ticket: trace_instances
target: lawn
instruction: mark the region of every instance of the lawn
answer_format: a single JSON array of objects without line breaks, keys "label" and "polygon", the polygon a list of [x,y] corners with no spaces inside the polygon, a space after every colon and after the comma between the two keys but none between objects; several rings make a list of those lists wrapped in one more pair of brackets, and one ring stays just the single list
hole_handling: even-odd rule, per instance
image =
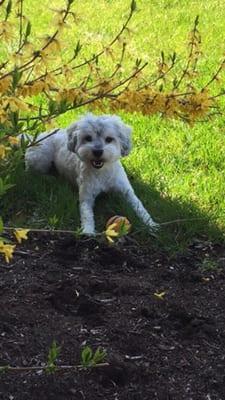
[{"label": "lawn", "polygon": [[[178,219],[190,220],[162,226],[158,241],[165,247],[179,247],[199,236],[222,239],[225,222],[224,175],[225,165],[224,150],[225,152],[224,116],[215,117],[212,121],[197,123],[193,128],[181,121],[164,120],[158,115],[149,117],[138,114],[127,114],[121,111],[122,118],[133,127],[133,151],[124,161],[124,165],[137,193],[156,221],[163,224]],[[173,0],[153,1],[140,0],[135,14],[130,24],[130,32],[126,34],[128,45],[126,62],[124,66],[124,75],[131,64],[131,58],[140,57],[149,63],[145,72],[146,76],[153,74],[162,50],[167,56],[176,50],[179,61],[176,69],[182,69],[188,49],[188,34],[192,28],[196,15],[200,16],[199,28],[202,36],[202,55],[199,65],[199,74],[195,84],[200,86],[208,81],[215,71],[224,53],[225,10],[222,1],[190,1],[187,8],[186,2]],[[53,177],[35,177],[30,174],[24,174],[23,165],[20,165],[12,178],[16,186],[3,199],[3,217],[11,225],[77,229],[79,224],[77,197],[66,184],[57,180]],[[120,28],[129,11],[130,2],[102,0],[97,2],[83,1],[79,5],[74,3],[74,9],[78,23],[71,23],[71,28],[67,30],[65,40],[75,45],[79,38],[84,47],[80,57],[87,57],[110,41]],[[133,232],[142,232],[142,238],[148,238],[148,234],[132,212],[122,200],[116,196],[107,195],[105,199],[100,198],[95,209],[98,229],[102,230],[108,217],[115,214],[127,215],[133,223]],[[34,30],[41,36],[45,34],[47,28],[51,29],[51,13],[44,2],[25,1],[24,8],[26,14],[30,16]],[[80,109],[57,118],[57,124],[64,127],[88,109]],[[53,1],[51,7],[59,8],[64,2]]]}]

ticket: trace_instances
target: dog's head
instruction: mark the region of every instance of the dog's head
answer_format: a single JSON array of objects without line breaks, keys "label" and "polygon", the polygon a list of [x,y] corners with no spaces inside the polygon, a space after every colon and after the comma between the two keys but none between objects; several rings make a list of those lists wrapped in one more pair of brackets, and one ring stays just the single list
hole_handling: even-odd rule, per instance
[{"label": "dog's head", "polygon": [[123,123],[119,117],[113,115],[95,116],[91,114],[88,114],[77,122],[73,124],[67,129],[68,135],[68,149],[73,152],[75,152],[82,161],[89,164],[93,167],[99,169],[103,167],[107,163],[111,163],[129,154],[131,147],[131,128]]}]

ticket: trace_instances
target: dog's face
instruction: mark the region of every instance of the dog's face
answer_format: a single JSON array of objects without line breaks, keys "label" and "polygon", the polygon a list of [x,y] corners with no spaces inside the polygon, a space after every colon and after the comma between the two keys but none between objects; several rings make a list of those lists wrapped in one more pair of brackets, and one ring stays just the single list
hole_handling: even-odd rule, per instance
[{"label": "dog's face", "polygon": [[73,152],[75,152],[80,159],[94,168],[99,169],[103,167],[107,163],[112,163],[120,158],[129,154],[131,147],[131,141],[130,137],[131,133],[131,128],[123,123],[119,117],[106,115],[104,116],[96,116],[89,114],[80,120],[72,125],[67,129],[68,133],[68,149]]}]

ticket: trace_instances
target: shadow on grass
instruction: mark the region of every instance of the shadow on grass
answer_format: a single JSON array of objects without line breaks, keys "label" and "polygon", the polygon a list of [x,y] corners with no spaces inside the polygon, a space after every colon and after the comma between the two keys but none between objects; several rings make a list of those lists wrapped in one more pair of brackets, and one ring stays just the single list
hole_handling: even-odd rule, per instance
[{"label": "shadow on grass", "polygon": [[[220,228],[213,222],[207,214],[202,211],[191,202],[190,203],[179,200],[162,197],[158,191],[133,177],[130,177],[131,182],[137,194],[155,221],[162,223],[162,227],[157,234],[157,238],[150,236],[148,231],[139,220],[133,211],[127,204],[122,197],[114,193],[104,194],[99,197],[96,202],[95,213],[95,218],[98,231],[104,231],[107,219],[114,215],[126,215],[132,223],[132,235],[139,241],[143,243],[150,243],[170,252],[176,251],[184,249],[187,245],[195,239],[209,240],[219,242],[224,241],[224,234]],[[76,230],[79,226],[78,196],[67,183],[58,178],[51,176],[42,176],[24,172],[24,168],[22,163],[17,169],[12,178],[15,185],[1,201],[1,210],[4,222],[12,226],[51,228],[60,228]],[[187,221],[172,222],[167,225],[165,223],[170,221],[187,219]]]}]

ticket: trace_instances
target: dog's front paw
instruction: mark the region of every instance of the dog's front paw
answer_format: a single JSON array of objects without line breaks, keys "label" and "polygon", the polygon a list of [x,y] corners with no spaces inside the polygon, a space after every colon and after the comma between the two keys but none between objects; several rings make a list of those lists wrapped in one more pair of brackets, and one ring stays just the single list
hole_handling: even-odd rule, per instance
[{"label": "dog's front paw", "polygon": [[153,221],[151,221],[148,225],[148,229],[150,234],[154,236],[158,235],[157,234],[160,229],[160,224],[157,223]]},{"label": "dog's front paw", "polygon": [[82,235],[91,237],[92,236],[96,236],[96,234],[95,230],[87,228],[83,228],[81,232]]}]

